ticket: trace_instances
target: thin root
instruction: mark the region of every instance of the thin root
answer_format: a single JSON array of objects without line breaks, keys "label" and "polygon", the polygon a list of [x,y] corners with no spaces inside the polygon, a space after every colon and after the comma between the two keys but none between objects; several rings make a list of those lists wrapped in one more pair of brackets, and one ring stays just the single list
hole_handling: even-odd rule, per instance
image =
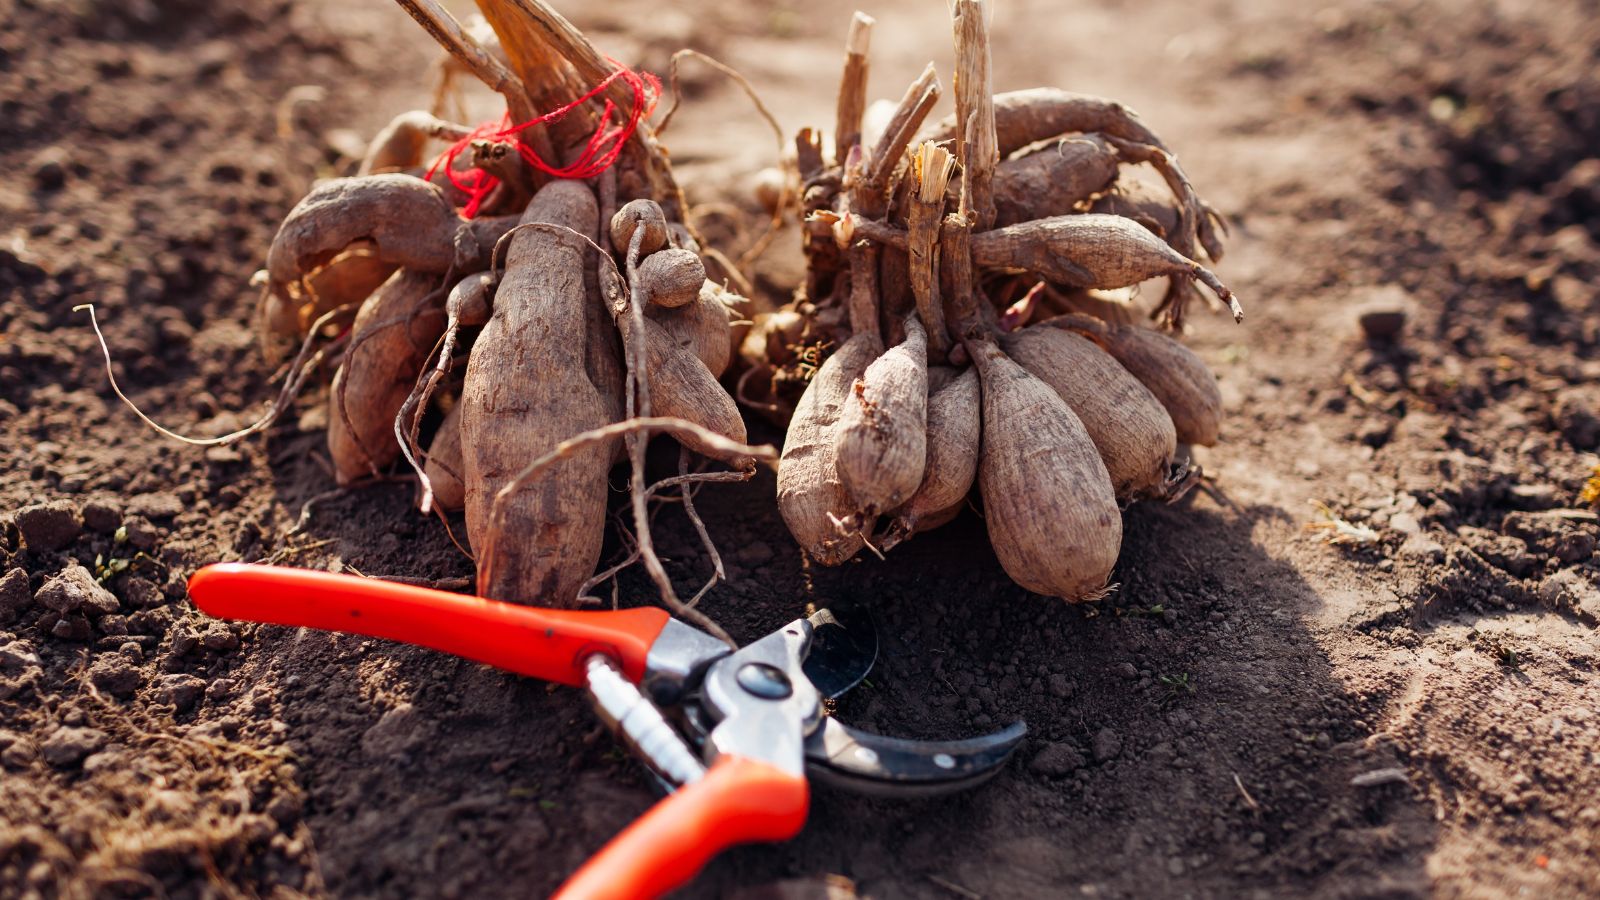
[{"label": "thin root", "polygon": [[326,358],[324,351],[312,356],[311,348],[323,328],[341,316],[349,313],[349,308],[343,307],[330,311],[316,321],[302,343],[300,350],[290,368],[291,374],[273,404],[263,416],[249,426],[222,436],[210,438],[193,438],[182,435],[164,427],[145,414],[121,389],[114,374],[111,353],[97,320],[94,304],[83,304],[73,307],[73,311],[88,310],[92,326],[103,354],[108,380],[114,392],[145,424],[164,436],[183,443],[198,446],[225,446],[270,427],[290,406],[311,373]]}]

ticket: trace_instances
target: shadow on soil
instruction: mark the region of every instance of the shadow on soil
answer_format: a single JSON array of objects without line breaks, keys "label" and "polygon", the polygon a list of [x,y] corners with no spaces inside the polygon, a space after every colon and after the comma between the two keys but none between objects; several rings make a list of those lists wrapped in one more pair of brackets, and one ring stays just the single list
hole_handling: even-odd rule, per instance
[{"label": "shadow on soil", "polygon": [[[1040,897],[1080,891],[1099,896],[1270,895],[1290,885],[1368,896],[1424,894],[1423,858],[1434,837],[1431,817],[1403,783],[1355,789],[1352,776],[1399,764],[1390,745],[1368,733],[1381,699],[1354,697],[1337,681],[1305,622],[1321,603],[1290,565],[1273,558],[1252,535],[1285,522],[1282,510],[1136,507],[1126,515],[1120,591],[1099,606],[1070,606],[1029,595],[1004,578],[973,513],[878,560],[815,572],[804,568],[771,502],[770,473],[751,484],[708,489],[698,503],[727,561],[732,582],[709,597],[704,608],[744,641],[845,593],[873,602],[883,648],[871,678],[840,702],[840,717],[875,731],[912,737],[960,738],[1026,719],[1031,734],[1007,770],[975,791],[941,799],[897,801],[852,796],[817,787],[808,829],[788,845],[738,849],[713,864],[683,896],[724,897],[753,882],[843,873],[872,897],[934,896],[968,890],[990,897]],[[596,722],[580,695],[416,649],[353,638],[277,630],[257,658],[278,682],[310,793],[307,812],[328,886],[334,894],[542,896],[654,800],[643,775]],[[409,487],[390,484],[331,500],[314,515],[307,535],[364,572],[428,576],[470,570],[437,528],[407,511]],[[656,535],[680,588],[699,583],[708,567],[680,511],[663,512]],[[620,594],[636,603],[652,595],[641,578],[627,578]],[[962,841],[951,843],[950,821],[968,823]],[[395,521],[386,537],[372,522]]]}]

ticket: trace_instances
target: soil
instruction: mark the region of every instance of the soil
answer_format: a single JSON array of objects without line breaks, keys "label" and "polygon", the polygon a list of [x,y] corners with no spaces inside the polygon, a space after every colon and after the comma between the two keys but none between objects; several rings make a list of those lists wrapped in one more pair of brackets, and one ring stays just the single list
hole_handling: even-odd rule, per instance
[{"label": "soil", "polygon": [[[1130,508],[1114,596],[1074,608],[1023,593],[1000,572],[976,515],[842,570],[808,570],[774,510],[772,476],[703,493],[700,506],[733,576],[703,607],[743,640],[836,597],[869,598],[884,638],[878,669],[837,710],[850,723],[912,737],[958,737],[1026,719],[1031,733],[1014,763],[980,790],[941,800],[885,801],[816,790],[809,826],[796,841],[726,853],[683,896],[818,896],[847,882],[867,897],[1600,896],[1600,586],[1596,515],[1576,501],[1600,448],[1600,9],[1593,3],[1334,2],[1311,14],[1290,1],[1018,2],[999,4],[994,61],[1000,89],[1049,84],[1121,98],[1179,150],[1202,195],[1228,214],[1233,237],[1218,271],[1246,301],[1245,325],[1200,315],[1188,340],[1217,371],[1229,411],[1222,443],[1198,454],[1212,480],[1181,506]],[[434,52],[405,15],[379,0],[119,3],[0,0],[0,474],[0,896],[524,896],[544,894],[655,799],[647,780],[595,721],[580,695],[412,648],[357,638],[209,621],[185,599],[184,578],[202,563],[236,558],[458,583],[472,568],[398,480],[336,493],[322,457],[325,386],[264,435],[223,449],[179,446],[144,428],[112,395],[81,303],[95,303],[131,397],[167,426],[216,435],[247,421],[276,389],[252,334],[250,278],[280,218],[314,178],[351,169],[351,146],[397,111],[427,102]],[[850,7],[837,1],[674,6],[562,4],[605,50],[660,72],[678,45],[716,53],[748,75],[788,129],[830,122],[835,66]],[[748,205],[748,180],[777,151],[739,91],[694,69],[686,108],[665,139],[707,222]],[[873,94],[895,97],[930,57],[950,72],[948,27],[928,4],[882,0],[873,50]],[[692,590],[709,565],[671,510],[657,533],[675,580]],[[793,231],[758,267],[770,303],[796,283]],[[624,604],[652,596],[636,576],[622,582]]]}]

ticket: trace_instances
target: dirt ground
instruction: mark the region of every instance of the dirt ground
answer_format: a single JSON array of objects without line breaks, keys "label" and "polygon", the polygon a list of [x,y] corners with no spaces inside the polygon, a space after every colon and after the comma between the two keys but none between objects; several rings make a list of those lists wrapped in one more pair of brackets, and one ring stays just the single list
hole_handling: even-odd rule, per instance
[{"label": "dirt ground", "polygon": [[[1600,895],[1600,526],[1577,500],[1600,444],[1600,3],[1418,0],[1309,6],[1287,0],[1008,0],[995,17],[997,87],[1054,85],[1121,98],[1179,150],[1201,193],[1228,215],[1233,237],[1219,271],[1248,305],[1245,325],[1202,315],[1188,340],[1218,372],[1229,413],[1222,444],[1199,454],[1213,483],[1180,506],[1130,508],[1114,597],[1072,608],[1023,593],[1001,573],[975,516],[842,570],[806,570],[772,503],[773,477],[704,493],[701,507],[734,576],[703,608],[747,640],[832,597],[870,598],[884,634],[878,670],[838,710],[851,723],[915,737],[957,737],[1025,718],[1031,737],[1008,769],[984,788],[952,798],[893,803],[817,790],[809,826],[796,841],[725,854],[683,896],[816,896],[829,875],[872,897],[1576,897]],[[404,15],[383,1],[0,0],[0,338],[0,896],[541,896],[654,799],[646,780],[596,723],[580,696],[430,653],[374,641],[205,620],[184,598],[184,578],[202,563],[237,558],[435,580],[471,574],[437,523],[411,511],[412,486],[398,481],[335,495],[321,453],[327,391],[319,385],[267,434],[228,448],[196,449],[161,440],[114,399],[79,303],[95,302],[131,396],[166,425],[207,435],[236,428],[276,390],[253,344],[250,277],[278,221],[314,178],[349,170],[348,145],[427,96],[433,49]],[[708,6],[629,2],[562,6],[608,53],[659,71],[679,45],[709,50],[749,75],[787,129],[828,123],[849,4],[831,0]],[[708,219],[777,151],[741,94],[697,69],[685,113],[664,139]],[[929,58],[948,79],[951,56],[943,3],[878,0],[872,94],[894,97]],[[690,536],[667,526],[659,538],[680,586],[697,585],[708,565]],[[794,234],[759,269],[770,302],[795,283]],[[1359,315],[1400,311],[1408,318],[1397,339],[1364,339]],[[1330,544],[1316,500],[1359,540]]]}]

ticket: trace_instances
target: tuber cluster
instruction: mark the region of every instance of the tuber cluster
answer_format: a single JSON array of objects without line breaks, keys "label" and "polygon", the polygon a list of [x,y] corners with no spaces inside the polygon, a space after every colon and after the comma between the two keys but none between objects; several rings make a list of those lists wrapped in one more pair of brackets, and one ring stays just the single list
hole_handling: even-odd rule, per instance
[{"label": "tuber cluster", "polygon": [[[976,488],[993,549],[1012,580],[1032,591],[1073,601],[1096,599],[1108,590],[1121,545],[1121,510],[1138,499],[1177,500],[1201,477],[1183,451],[1219,440],[1220,394],[1207,366],[1179,341],[1191,299],[1198,295],[1242,318],[1242,307],[1206,264],[1221,259],[1223,219],[1197,195],[1169,148],[1132,111],[1113,101],[1049,88],[993,94],[984,0],[957,0],[953,6],[957,72],[954,116],[926,125],[942,89],[931,64],[904,95],[880,133],[863,133],[870,18],[859,15],[852,26],[838,103],[837,138],[830,157],[815,129],[802,130],[796,141],[806,279],[790,305],[759,317],[741,345],[740,397],[788,426],[777,478],[778,506],[796,541],[818,563],[839,566],[867,547],[880,553],[956,517]],[[1161,329],[1136,324],[1130,303],[1097,292],[1134,287],[1155,278],[1166,278],[1166,291],[1152,314]],[[1166,187],[1161,193],[1127,175],[1147,166]]]},{"label": "tuber cluster", "polygon": [[[737,405],[718,380],[735,356],[733,323],[747,316],[749,301],[711,279],[672,173],[637,106],[654,102],[649,83],[637,82],[627,128],[611,120],[620,95],[591,89],[585,75],[615,86],[621,73],[544,3],[482,3],[495,39],[485,43],[428,0],[399,0],[463,66],[505,96],[511,119],[530,124],[490,137],[424,112],[403,112],[375,138],[357,175],[322,181],[288,214],[269,249],[258,321],[266,344],[279,335],[310,342],[317,327],[353,312],[353,322],[331,387],[328,454],[341,486],[385,475],[404,457],[415,468],[422,511],[463,511],[481,595],[519,602],[570,607],[595,587],[608,516],[609,472],[620,459],[629,459],[635,517],[632,558],[642,558],[670,603],[677,603],[649,541],[645,504],[660,488],[643,484],[643,444],[653,431],[669,431],[687,450],[726,463],[732,473],[684,473],[672,481],[687,492],[697,481],[748,479],[766,449],[749,447]],[[455,142],[455,150],[425,169],[429,141]],[[594,162],[595,148],[614,141],[605,166]]]}]

